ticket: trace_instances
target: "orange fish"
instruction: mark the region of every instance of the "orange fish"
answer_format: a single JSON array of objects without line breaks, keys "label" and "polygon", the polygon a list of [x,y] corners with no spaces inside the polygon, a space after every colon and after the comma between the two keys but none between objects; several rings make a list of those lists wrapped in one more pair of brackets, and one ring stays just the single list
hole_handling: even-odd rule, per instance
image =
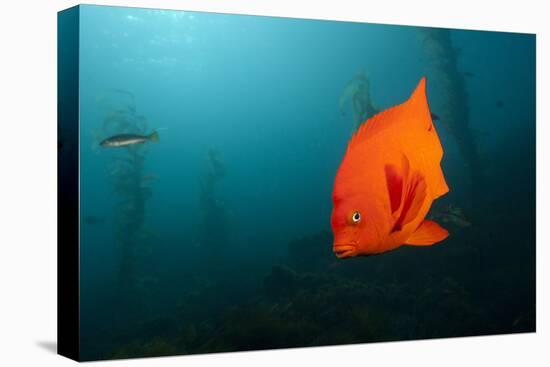
[{"label": "orange fish", "polygon": [[425,219],[433,201],[449,191],[440,164],[443,154],[441,143],[432,121],[426,95],[426,79],[422,78],[410,98],[404,103],[388,109],[374,116],[361,125],[349,142],[347,151],[335,177],[333,193],[333,208],[331,223],[334,235],[333,250],[338,258],[384,253],[406,244],[420,246],[431,245],[448,237],[448,232],[433,221]]}]

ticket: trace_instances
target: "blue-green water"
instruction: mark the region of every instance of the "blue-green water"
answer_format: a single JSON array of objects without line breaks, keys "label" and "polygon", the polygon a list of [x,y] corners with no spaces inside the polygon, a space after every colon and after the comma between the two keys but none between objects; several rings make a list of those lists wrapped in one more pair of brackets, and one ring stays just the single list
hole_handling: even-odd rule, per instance
[{"label": "blue-green water", "polygon": [[[80,6],[80,26],[81,350],[84,359],[211,352],[535,331],[535,39],[534,35],[433,29],[353,23],[109,7]],[[423,75],[428,77],[428,97],[445,153],[442,165],[451,192],[436,202],[429,215],[451,232],[446,241],[427,248],[404,247],[382,255],[340,260],[332,254],[331,196],[334,177],[355,126],[353,99],[366,95],[377,111],[405,101]],[[120,133],[150,134],[157,130],[161,142],[117,149],[98,146],[101,140]]]}]

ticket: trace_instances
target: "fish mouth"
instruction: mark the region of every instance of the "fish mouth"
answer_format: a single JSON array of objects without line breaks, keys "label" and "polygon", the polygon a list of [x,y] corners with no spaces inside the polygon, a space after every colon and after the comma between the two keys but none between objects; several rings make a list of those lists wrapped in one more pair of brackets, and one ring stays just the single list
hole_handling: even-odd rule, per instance
[{"label": "fish mouth", "polygon": [[357,247],[355,243],[347,243],[345,244],[334,244],[333,249],[333,251],[338,258],[346,258],[351,257],[356,255],[357,251]]}]

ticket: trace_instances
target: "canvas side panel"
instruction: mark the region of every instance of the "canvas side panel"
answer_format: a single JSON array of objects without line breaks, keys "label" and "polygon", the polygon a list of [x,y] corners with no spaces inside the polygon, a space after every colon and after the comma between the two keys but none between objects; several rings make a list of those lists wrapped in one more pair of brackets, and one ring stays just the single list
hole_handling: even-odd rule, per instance
[{"label": "canvas side panel", "polygon": [[72,359],[79,360],[79,14],[80,10],[78,6],[58,12],[58,105],[58,187],[58,285],[57,293],[58,307],[58,353]]}]

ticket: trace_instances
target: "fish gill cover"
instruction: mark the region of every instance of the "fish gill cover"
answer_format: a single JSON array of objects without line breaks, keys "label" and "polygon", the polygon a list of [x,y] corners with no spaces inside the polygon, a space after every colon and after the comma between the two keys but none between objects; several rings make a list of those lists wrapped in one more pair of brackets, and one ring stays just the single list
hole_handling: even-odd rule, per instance
[{"label": "fish gill cover", "polygon": [[[535,148],[535,42],[534,35],[468,31],[146,9],[81,6],[81,127],[81,353],[84,360],[215,352],[535,331]],[[426,248],[404,246],[381,255],[338,260],[332,250],[331,213],[334,180],[352,133],[369,118],[406,100],[422,76],[427,76],[427,95],[431,116],[445,152],[441,164],[450,192],[434,202],[426,217],[450,231],[447,239]],[[100,145],[105,139],[123,136],[125,146]],[[156,131],[160,140],[149,138]]]}]

